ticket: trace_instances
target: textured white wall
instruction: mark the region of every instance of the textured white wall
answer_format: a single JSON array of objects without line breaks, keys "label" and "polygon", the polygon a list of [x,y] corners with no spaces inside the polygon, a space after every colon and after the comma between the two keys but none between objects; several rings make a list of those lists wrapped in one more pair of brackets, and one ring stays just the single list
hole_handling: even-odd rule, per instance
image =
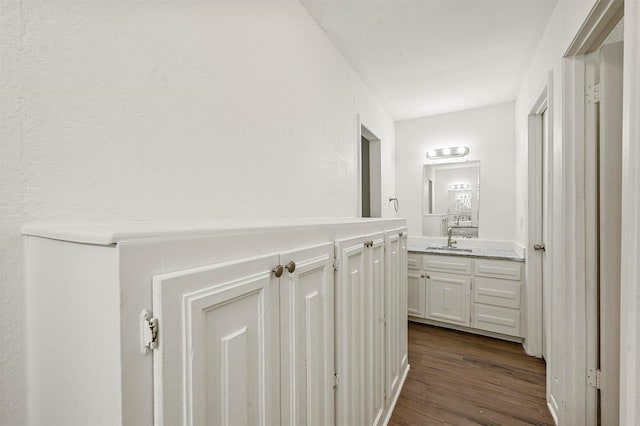
[{"label": "textured white wall", "polygon": [[[297,1],[264,2],[100,1],[33,2],[28,0],[1,0],[0,40],[2,47],[0,92],[0,261],[1,281],[0,424],[16,425],[25,423],[24,336],[25,311],[21,267],[20,225],[29,220],[198,219],[224,217],[305,216],[353,216],[356,212],[356,114],[360,114],[362,123],[382,139],[383,199],[395,194],[394,123]],[[383,216],[394,214],[385,202]]]},{"label": "textured white wall", "polygon": [[[523,225],[517,227],[516,240],[523,245],[527,244],[528,220],[527,216],[528,202],[528,117],[534,104],[547,84],[549,71],[553,73],[553,97],[551,101],[553,105],[553,151],[557,158],[561,159],[562,147],[562,57],[595,3],[595,0],[574,1],[568,0],[560,0],[557,5],[538,46],[535,54],[521,86],[516,102],[516,168],[517,172],[516,181],[516,222]],[[562,196],[560,187],[554,194],[554,205],[560,209]],[[554,176],[561,179],[561,166],[558,162]]]},{"label": "textured white wall", "polygon": [[410,235],[421,235],[422,171],[423,165],[432,162],[426,159],[426,153],[429,149],[460,145],[469,146],[470,154],[462,159],[441,160],[437,163],[480,160],[480,214],[479,237],[483,239],[513,241],[515,237],[515,162],[514,102],[510,102],[486,107],[398,122],[396,123],[397,177],[397,187],[400,204],[399,215],[407,218]]}]

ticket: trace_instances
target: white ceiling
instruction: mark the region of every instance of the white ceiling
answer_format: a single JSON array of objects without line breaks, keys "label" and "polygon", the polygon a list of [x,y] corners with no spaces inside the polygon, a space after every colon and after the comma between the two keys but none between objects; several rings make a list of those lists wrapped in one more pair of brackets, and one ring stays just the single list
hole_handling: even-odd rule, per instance
[{"label": "white ceiling", "polygon": [[472,108],[514,100],[557,0],[408,0],[361,1],[353,0],[301,0],[302,4],[381,101],[394,120],[402,120]]}]

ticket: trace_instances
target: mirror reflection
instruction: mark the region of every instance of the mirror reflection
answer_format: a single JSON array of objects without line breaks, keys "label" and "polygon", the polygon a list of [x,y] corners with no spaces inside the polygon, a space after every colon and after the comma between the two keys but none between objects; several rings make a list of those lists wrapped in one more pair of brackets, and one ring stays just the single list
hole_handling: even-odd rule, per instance
[{"label": "mirror reflection", "polygon": [[479,227],[479,161],[470,161],[466,162],[439,164],[431,164],[423,166],[423,199],[422,214],[423,222],[422,227],[424,236],[440,237],[447,236],[448,231],[451,227],[451,235],[466,238],[477,238]]}]

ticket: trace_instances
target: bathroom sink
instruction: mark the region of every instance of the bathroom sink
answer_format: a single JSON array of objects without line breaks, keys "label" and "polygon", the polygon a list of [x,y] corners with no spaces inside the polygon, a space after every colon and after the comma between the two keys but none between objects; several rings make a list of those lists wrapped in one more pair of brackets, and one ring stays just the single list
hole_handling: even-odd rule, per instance
[{"label": "bathroom sink", "polygon": [[453,247],[440,246],[438,247],[427,247],[426,250],[435,250],[450,251],[461,252],[472,253],[472,249],[459,248]]}]

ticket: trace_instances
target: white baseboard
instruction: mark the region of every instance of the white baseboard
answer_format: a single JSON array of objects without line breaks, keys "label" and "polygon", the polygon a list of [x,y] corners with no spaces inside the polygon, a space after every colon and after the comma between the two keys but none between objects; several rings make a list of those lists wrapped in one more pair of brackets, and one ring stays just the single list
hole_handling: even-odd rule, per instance
[{"label": "white baseboard", "polygon": [[557,415],[554,410],[551,403],[549,402],[547,402],[547,406],[555,423],[556,426],[559,424],[558,418]]},{"label": "white baseboard", "polygon": [[383,425],[387,426],[389,422],[393,412],[396,404],[401,392],[407,377],[410,369],[410,365],[408,363],[402,376],[401,381],[391,403],[387,410],[387,413],[384,420]]}]

